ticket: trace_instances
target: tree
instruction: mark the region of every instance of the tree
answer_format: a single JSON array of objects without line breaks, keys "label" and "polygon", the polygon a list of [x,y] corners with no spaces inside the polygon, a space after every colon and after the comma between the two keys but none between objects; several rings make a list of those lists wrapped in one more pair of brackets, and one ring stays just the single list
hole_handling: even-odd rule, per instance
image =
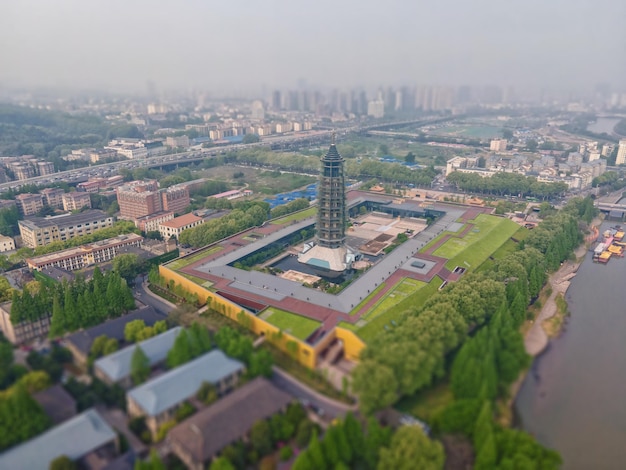
[{"label": "tree", "polygon": [[412,152],[408,152],[405,158],[406,163],[412,164],[415,163],[416,158],[414,154]]},{"label": "tree", "polygon": [[130,284],[132,284],[137,276],[144,268],[144,264],[137,254],[131,253],[129,254],[118,254],[113,260],[113,269],[124,279]]},{"label": "tree", "polygon": [[221,456],[211,462],[211,465],[209,466],[209,470],[236,470],[232,463],[225,457]]},{"label": "tree", "polygon": [[144,320],[139,319],[128,322],[125,326],[124,329],[124,338],[126,342],[133,343],[137,341],[138,335],[141,330],[145,328],[145,324]]},{"label": "tree", "polygon": [[102,352],[104,356],[111,354],[115,352],[119,349],[119,347],[117,339],[113,338],[109,338],[104,345],[103,350]]},{"label": "tree", "polygon": [[538,142],[536,140],[532,139],[528,139],[526,142],[526,147],[529,151],[533,152],[537,150],[538,146]]},{"label": "tree", "polygon": [[157,451],[153,448],[150,452],[150,456],[148,461],[136,460],[134,470],[167,470],[165,465],[160,458]]},{"label": "tree", "polygon": [[203,381],[202,385],[201,385],[196,394],[196,398],[203,402],[204,404],[209,405],[216,401],[218,398],[218,394],[215,385],[209,382]]},{"label": "tree", "polygon": [[95,358],[101,357],[104,353],[105,347],[109,338],[105,335],[101,335],[96,337],[92,343],[90,350],[90,354]]},{"label": "tree", "polygon": [[355,370],[353,376],[353,387],[359,396],[360,406],[363,412],[367,414],[390,405],[394,403],[398,397],[398,384],[392,369],[388,367],[366,359]]},{"label": "tree", "polygon": [[77,467],[74,461],[72,461],[67,455],[63,455],[56,458],[50,462],[49,470],[76,470]]},{"label": "tree", "polygon": [[253,134],[252,133],[244,135],[242,142],[242,143],[246,144],[259,142],[260,141],[260,137],[256,134]]},{"label": "tree", "polygon": [[264,420],[260,420],[253,425],[250,434],[250,442],[254,450],[256,450],[261,456],[269,454],[272,449],[271,430],[268,422]]},{"label": "tree", "polygon": [[133,381],[134,385],[138,385],[142,383],[149,377],[151,369],[149,359],[144,352],[139,346],[136,346],[131,359],[131,370],[130,374]]},{"label": "tree", "polygon": [[380,459],[378,465],[379,470],[395,469],[398,470],[411,470],[415,469],[426,470],[434,470],[443,469],[445,458],[443,447],[439,442],[431,440],[425,435],[420,427],[414,426],[401,426],[391,439],[391,444],[389,448],[382,448],[380,451]]}]

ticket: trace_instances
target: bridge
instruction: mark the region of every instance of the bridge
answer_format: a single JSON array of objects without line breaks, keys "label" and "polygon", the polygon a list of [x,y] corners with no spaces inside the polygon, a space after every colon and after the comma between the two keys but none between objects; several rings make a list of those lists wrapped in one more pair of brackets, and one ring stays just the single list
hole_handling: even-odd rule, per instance
[{"label": "bridge", "polygon": [[601,202],[596,202],[595,206],[602,212],[607,213],[614,218],[619,218],[623,219],[626,214],[626,204],[622,204]]}]

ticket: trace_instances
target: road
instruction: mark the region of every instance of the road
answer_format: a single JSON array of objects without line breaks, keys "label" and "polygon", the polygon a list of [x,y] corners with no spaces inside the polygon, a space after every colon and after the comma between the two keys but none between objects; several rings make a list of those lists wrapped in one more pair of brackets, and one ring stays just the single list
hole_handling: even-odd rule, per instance
[{"label": "road", "polygon": [[331,420],[335,418],[344,416],[348,411],[355,410],[356,406],[347,405],[343,403],[333,400],[318,393],[288,374],[278,367],[274,366],[274,373],[271,380],[277,387],[286,392],[301,400],[306,400],[320,409],[324,411],[324,420]]},{"label": "road", "polygon": [[142,278],[138,276],[134,289],[134,295],[137,300],[142,303],[151,306],[158,312],[166,315],[173,310],[176,306],[150,292],[147,288],[145,283],[141,282]]}]

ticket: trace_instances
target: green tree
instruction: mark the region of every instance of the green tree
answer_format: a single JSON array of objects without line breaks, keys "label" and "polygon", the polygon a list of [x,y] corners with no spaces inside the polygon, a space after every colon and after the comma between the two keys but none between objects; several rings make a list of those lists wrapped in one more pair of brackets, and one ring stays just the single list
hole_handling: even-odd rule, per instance
[{"label": "green tree", "polygon": [[209,405],[215,402],[219,398],[215,385],[209,382],[203,381],[202,385],[201,385],[196,394],[196,398],[204,403],[204,404]]},{"label": "green tree", "polygon": [[109,338],[106,342],[103,347],[102,354],[105,356],[113,353],[117,351],[119,347],[117,339],[113,338]]},{"label": "green tree", "polygon": [[157,451],[155,449],[151,449],[149,459],[146,461],[137,460],[135,463],[134,470],[166,470],[166,466],[160,458]]},{"label": "green tree", "polygon": [[49,466],[49,470],[76,470],[77,467],[74,461],[72,461],[67,455],[63,455],[56,458],[51,461]]},{"label": "green tree", "polygon": [[209,470],[236,470],[235,466],[226,458],[226,457],[222,456],[217,458],[212,461],[209,467]]},{"label": "green tree", "polygon": [[415,469],[432,470],[444,469],[445,456],[442,444],[429,439],[418,426],[401,426],[391,439],[391,445],[387,448],[380,449],[380,459],[378,465],[379,470],[395,469],[398,470],[411,470]]},{"label": "green tree", "polygon": [[138,385],[142,383],[149,377],[151,369],[149,359],[144,352],[139,346],[136,346],[131,359],[131,367],[130,374],[134,385]]},{"label": "green tree", "polygon": [[405,161],[410,164],[416,163],[415,162],[416,158],[414,154],[412,152],[408,152],[406,156],[405,157]]},{"label": "green tree", "polygon": [[250,432],[250,442],[254,450],[256,450],[261,456],[269,454],[272,449],[271,430],[268,422],[264,420],[260,420],[253,425]]},{"label": "green tree", "polygon": [[144,268],[145,264],[137,254],[132,253],[128,254],[118,254],[113,260],[113,268],[122,278],[126,280],[128,284],[132,284],[137,276]]},{"label": "green tree", "polygon": [[136,342],[140,331],[144,329],[146,325],[144,321],[139,319],[128,322],[124,328],[124,338],[126,342],[132,343]]}]

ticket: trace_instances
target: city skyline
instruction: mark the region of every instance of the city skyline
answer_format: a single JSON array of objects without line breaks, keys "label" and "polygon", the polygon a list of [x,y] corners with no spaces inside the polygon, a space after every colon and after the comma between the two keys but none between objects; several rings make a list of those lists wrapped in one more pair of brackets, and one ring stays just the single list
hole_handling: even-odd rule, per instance
[{"label": "city skyline", "polygon": [[617,91],[626,80],[626,61],[618,60],[626,45],[626,36],[619,21],[626,15],[626,5],[613,0],[570,2],[499,2],[476,0],[471,2],[449,1],[426,6],[393,0],[387,3],[346,1],[336,4],[323,0],[310,9],[283,0],[259,4],[222,4],[195,0],[185,3],[133,1],[89,2],[4,1],[0,8],[0,43],[8,45],[0,56],[0,86],[100,89],[107,91],[144,92],[152,86],[158,91],[170,89],[205,89],[217,93],[258,92],[275,88],[373,87],[418,84],[551,88],[588,89],[599,83],[608,83]]}]

